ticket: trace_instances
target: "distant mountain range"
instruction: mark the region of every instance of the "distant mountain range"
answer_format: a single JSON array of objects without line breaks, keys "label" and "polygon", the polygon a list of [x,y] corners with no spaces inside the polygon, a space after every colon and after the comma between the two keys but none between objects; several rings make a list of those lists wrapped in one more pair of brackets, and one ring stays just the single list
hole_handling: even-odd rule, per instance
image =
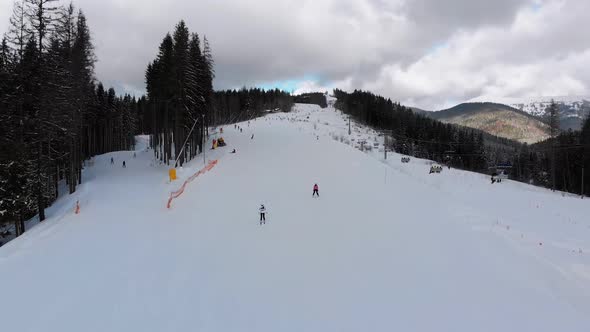
[{"label": "distant mountain range", "polygon": [[536,143],[549,137],[549,127],[538,117],[510,106],[496,103],[491,103],[487,102],[481,103],[478,102],[474,103],[464,103],[449,109],[435,112],[427,112],[420,110],[413,111],[443,122],[469,127],[481,130],[493,135],[510,139],[525,143]]},{"label": "distant mountain range", "polygon": [[419,114],[423,114],[423,115],[427,113],[431,113],[431,111],[429,111],[415,107],[409,107],[414,113]]},{"label": "distant mountain range", "polygon": [[557,103],[560,113],[560,126],[563,131],[572,130],[580,130],[584,122],[590,115],[590,97],[578,96],[569,96],[567,97],[508,98],[479,97],[449,109],[434,112],[426,111],[422,109],[411,107],[414,112],[440,121],[469,127],[482,130],[490,134],[497,136],[528,143],[535,143],[549,137],[549,129],[547,123],[546,111],[552,100]]},{"label": "distant mountain range", "polygon": [[479,97],[469,101],[470,103],[475,102],[492,102],[507,105],[545,120],[545,111],[553,99],[558,104],[560,111],[560,125],[562,130],[580,130],[585,120],[590,112],[590,97],[580,96],[572,96],[560,97],[555,97],[512,98]]}]

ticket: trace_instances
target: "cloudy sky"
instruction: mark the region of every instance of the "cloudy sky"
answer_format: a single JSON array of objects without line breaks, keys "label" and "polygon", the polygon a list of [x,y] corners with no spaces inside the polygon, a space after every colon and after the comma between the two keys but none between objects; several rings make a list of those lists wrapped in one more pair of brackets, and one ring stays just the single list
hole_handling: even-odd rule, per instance
[{"label": "cloudy sky", "polygon": [[[154,58],[161,39],[181,18],[186,21],[191,30],[207,36],[212,46],[216,65],[215,88],[220,89],[247,86],[276,87],[298,92],[338,87],[345,90],[366,89],[409,105],[430,109],[438,109],[478,97],[510,97],[590,95],[590,0],[257,0],[74,0],[74,4],[85,11],[91,28],[98,58],[96,72],[98,79],[122,92],[141,94],[144,90],[144,71],[148,62]],[[0,0],[0,33],[6,31],[13,0]]]}]

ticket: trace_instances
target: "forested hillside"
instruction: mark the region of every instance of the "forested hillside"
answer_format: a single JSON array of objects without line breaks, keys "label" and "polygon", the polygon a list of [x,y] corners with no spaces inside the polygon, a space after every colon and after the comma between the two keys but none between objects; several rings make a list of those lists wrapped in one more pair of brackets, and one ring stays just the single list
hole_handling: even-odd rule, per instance
[{"label": "forested hillside", "polygon": [[417,113],[404,106],[368,92],[358,91],[351,93],[335,90],[335,95],[338,99],[337,107],[357,120],[380,130],[391,137],[391,148],[398,152],[445,163],[451,166],[490,174],[496,171],[497,166],[507,167],[506,171],[512,179],[557,190],[586,195],[590,194],[590,177],[588,173],[590,166],[590,119],[586,120],[582,131],[559,132],[560,127],[557,104],[552,104],[548,113],[549,122],[548,127],[551,138],[533,145],[523,144],[476,130],[451,124],[446,124]]},{"label": "forested hillside", "polygon": [[336,107],[361,122],[383,131],[384,135],[392,137],[388,145],[397,152],[446,163],[454,167],[477,171],[487,171],[487,159],[485,154],[484,135],[471,129],[458,127],[450,124],[446,124],[415,113],[409,108],[368,92],[354,90],[353,94],[339,90],[335,90],[334,94],[337,99]]},{"label": "forested hillside", "polygon": [[247,120],[261,116],[267,111],[272,111],[289,112],[293,104],[293,97],[288,93],[277,89],[273,90],[264,90],[257,88],[248,89],[244,88],[239,90],[235,90],[215,91],[213,98],[214,117],[211,124],[217,125],[238,122]]},{"label": "forested hillside", "polygon": [[328,105],[325,96],[325,94],[318,92],[314,93],[306,93],[295,96],[294,99],[296,103],[307,104],[314,104],[319,106],[325,109]]},{"label": "forested hillside", "polygon": [[83,12],[72,5],[64,6],[53,0],[28,0],[15,2],[8,32],[2,40],[0,50],[0,223],[15,223],[18,235],[24,231],[24,221],[37,213],[41,221],[45,219],[45,208],[59,196],[58,182],[64,180],[68,185],[68,190],[71,194],[82,181],[82,169],[86,160],[95,155],[111,151],[129,149],[134,143],[133,136],[136,130],[135,101],[129,96],[117,96],[112,88],[107,90],[95,80],[94,71],[95,56],[90,30]]},{"label": "forested hillside", "polygon": [[525,143],[536,143],[549,137],[549,126],[540,119],[527,113],[505,105],[492,103],[464,103],[448,109],[435,112],[427,112],[422,114],[442,122],[455,124],[481,130],[493,135]]}]

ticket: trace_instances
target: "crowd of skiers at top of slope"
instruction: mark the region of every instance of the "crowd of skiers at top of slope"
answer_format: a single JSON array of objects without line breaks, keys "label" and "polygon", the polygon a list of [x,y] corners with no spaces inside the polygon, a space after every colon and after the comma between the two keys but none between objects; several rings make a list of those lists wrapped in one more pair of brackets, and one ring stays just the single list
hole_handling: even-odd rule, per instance
[{"label": "crowd of skiers at top of slope", "polygon": [[[267,211],[264,205],[265,204],[261,204],[259,210],[260,218],[260,220],[259,225],[266,224],[266,215]],[[312,197],[319,197],[319,187],[317,183],[315,185],[314,183]]]},{"label": "crowd of skiers at top of slope", "polygon": [[[218,147],[222,147],[227,145],[223,137],[218,138],[220,139],[215,139],[212,141],[212,145],[211,149],[213,150],[217,148]],[[243,133],[243,128],[242,128],[236,124],[234,124],[234,129],[238,130]],[[236,149],[235,148],[231,151],[232,155],[236,153]],[[220,130],[220,134],[223,134],[223,127],[221,127]],[[255,139],[254,138],[254,134],[251,135],[251,140]],[[250,125],[250,121],[248,121],[248,126]]]}]

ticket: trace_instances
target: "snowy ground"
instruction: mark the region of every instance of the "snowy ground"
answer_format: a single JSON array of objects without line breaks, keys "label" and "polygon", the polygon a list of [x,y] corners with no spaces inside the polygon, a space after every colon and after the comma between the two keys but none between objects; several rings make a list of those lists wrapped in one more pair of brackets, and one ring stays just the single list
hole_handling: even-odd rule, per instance
[{"label": "snowy ground", "polygon": [[[136,159],[127,151],[96,157],[93,166],[85,170],[86,182],[74,196],[61,198],[48,212],[49,219],[0,249],[0,311],[5,331],[499,331],[589,331],[590,317],[590,202],[510,181],[492,186],[484,175],[446,169],[439,175],[428,175],[430,162],[415,159],[403,165],[398,154],[391,154],[386,162],[378,147],[369,153],[357,150],[358,140],[381,144],[375,132],[355,125],[350,138],[345,118],[333,109],[320,110],[317,106],[297,105],[295,113],[275,114],[242,125],[244,133],[225,126],[227,147],[207,152],[207,159],[219,159],[219,165],[195,180],[168,211],[165,207],[169,192],[179,188],[181,181],[168,183],[166,166],[154,165],[151,151],[146,150],[145,138],[141,138]],[[182,181],[204,166],[201,157],[179,172]],[[268,208],[267,224],[259,227],[257,211],[260,202]],[[311,198],[313,183],[319,183],[321,198]],[[72,213],[76,199],[81,201],[81,214]],[[127,169],[119,167],[123,159],[127,161]],[[109,165],[113,155],[117,166]],[[235,147],[238,154],[228,154]]]}]

